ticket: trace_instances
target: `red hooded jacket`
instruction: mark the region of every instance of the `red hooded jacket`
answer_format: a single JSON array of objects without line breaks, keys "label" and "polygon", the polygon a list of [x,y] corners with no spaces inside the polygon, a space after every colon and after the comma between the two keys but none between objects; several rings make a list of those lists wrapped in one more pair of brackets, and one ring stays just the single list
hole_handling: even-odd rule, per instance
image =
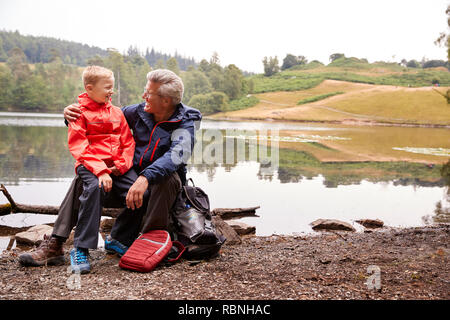
[{"label": "red hooded jacket", "polygon": [[68,136],[68,144],[70,152],[76,160],[75,168],[82,164],[87,169],[97,176],[106,173],[110,174],[111,170],[107,167],[115,166],[123,174],[127,172],[132,166],[135,147],[135,142],[127,122],[123,113],[120,108],[114,106],[109,102],[105,104],[100,104],[90,99],[87,93],[83,93],[78,98],[82,113],[78,119],[69,123]]}]

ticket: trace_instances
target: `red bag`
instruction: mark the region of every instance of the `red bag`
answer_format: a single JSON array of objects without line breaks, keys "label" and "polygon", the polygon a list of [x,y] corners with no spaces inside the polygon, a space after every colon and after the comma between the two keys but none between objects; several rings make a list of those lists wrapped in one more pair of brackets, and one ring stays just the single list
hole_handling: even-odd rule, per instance
[{"label": "red bag", "polygon": [[184,251],[184,246],[180,243],[176,241],[172,242],[169,233],[164,230],[152,230],[142,235],[137,239],[133,243],[119,261],[119,265],[121,268],[141,272],[149,272],[155,268],[168,254],[173,245],[179,248],[179,253],[176,258],[168,260],[170,262],[174,262],[180,258]]}]

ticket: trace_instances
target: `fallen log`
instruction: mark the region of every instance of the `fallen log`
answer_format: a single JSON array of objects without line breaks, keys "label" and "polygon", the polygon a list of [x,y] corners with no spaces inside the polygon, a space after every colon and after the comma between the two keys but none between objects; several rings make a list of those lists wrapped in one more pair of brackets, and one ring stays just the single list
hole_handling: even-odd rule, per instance
[{"label": "fallen log", "polygon": [[[29,213],[38,214],[57,215],[59,211],[59,206],[32,205],[28,205],[24,204],[16,203],[6,188],[2,183],[0,189],[10,203],[5,205],[0,206],[0,216],[5,215],[12,213]],[[106,216],[116,218],[121,212],[124,208],[103,208],[102,216]]]},{"label": "fallen log", "polygon": [[[59,206],[30,205],[16,203],[3,184],[1,184],[0,189],[8,200],[10,204],[1,206],[0,215],[6,215],[12,213],[29,213],[40,214],[57,215],[59,210]],[[258,217],[255,210],[260,208],[260,206],[255,207],[243,208],[216,208],[211,211],[212,216],[220,217],[223,220],[228,220],[236,218],[249,217]],[[120,214],[123,208],[103,208],[102,216],[105,216],[115,218]]]},{"label": "fallen log", "polygon": [[212,210],[211,213],[213,216],[217,216],[221,218],[223,220],[228,220],[237,218],[248,217],[258,217],[260,216],[256,215],[256,210],[260,208],[260,206],[255,206],[257,207],[241,208],[217,208]]}]

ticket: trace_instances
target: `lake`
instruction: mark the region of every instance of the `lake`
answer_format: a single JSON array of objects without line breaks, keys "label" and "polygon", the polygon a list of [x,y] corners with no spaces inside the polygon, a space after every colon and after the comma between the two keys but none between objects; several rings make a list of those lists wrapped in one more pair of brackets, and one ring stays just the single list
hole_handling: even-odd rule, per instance
[{"label": "lake", "polygon": [[[338,159],[340,152],[330,147],[332,143],[341,144],[350,150],[350,142],[365,139],[356,137],[358,132],[367,133],[367,128],[338,125],[322,124],[240,121],[219,121],[203,120],[197,135],[196,150],[189,163],[188,176],[209,195],[212,208],[231,208],[261,206],[257,211],[259,217],[245,218],[239,220],[256,227],[256,234],[261,236],[276,234],[293,235],[313,232],[309,223],[320,218],[338,219],[351,223],[358,231],[363,229],[353,221],[362,218],[381,219],[388,226],[402,227],[421,226],[434,221],[437,202],[448,208],[447,186],[440,172],[442,165],[448,158],[447,154],[450,129],[404,128],[395,128],[395,136],[417,134],[443,137],[446,142],[435,146],[441,153],[425,154],[423,163],[411,163],[403,161],[318,161],[314,155],[327,157],[331,154]],[[0,182],[6,186],[16,202],[25,204],[46,205],[60,205],[74,175],[74,161],[67,148],[67,130],[60,114],[5,113],[0,113]],[[0,224],[17,227],[54,222],[55,216],[16,214],[0,217]],[[7,203],[6,198],[1,194],[0,203]],[[380,136],[390,130],[380,128]],[[433,164],[427,164],[434,156],[437,161]],[[377,133],[372,132],[366,135],[373,138]],[[355,148],[361,156],[362,151]],[[411,141],[408,146],[414,147]]]}]

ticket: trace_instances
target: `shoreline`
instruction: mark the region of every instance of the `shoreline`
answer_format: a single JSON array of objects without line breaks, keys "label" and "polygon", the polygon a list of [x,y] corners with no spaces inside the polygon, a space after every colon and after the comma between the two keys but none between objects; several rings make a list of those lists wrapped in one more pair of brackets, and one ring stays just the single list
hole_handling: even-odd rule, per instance
[{"label": "shoreline", "polygon": [[256,121],[268,123],[284,123],[296,123],[333,124],[342,125],[365,126],[381,126],[398,127],[437,128],[450,129],[450,124],[445,124],[409,123],[384,122],[374,121],[369,121],[350,119],[341,121],[337,120],[309,120],[295,119],[297,120],[289,119],[275,119],[271,118],[267,119],[263,119],[255,117],[222,117],[212,118],[209,116],[205,116],[203,119],[211,121]]},{"label": "shoreline", "polygon": [[[80,276],[81,289],[69,289],[67,284],[71,275],[67,270],[69,262],[62,266],[22,267],[18,262],[19,249],[3,252],[0,258],[1,284],[0,299],[31,300],[60,300],[81,299],[92,300],[115,299],[127,300],[206,299],[216,300],[231,299],[313,300],[342,299],[346,300],[363,299],[401,300],[418,299],[450,299],[450,272],[448,268],[450,249],[450,224],[439,224],[431,226],[410,228],[393,228],[387,227],[373,231],[351,233],[343,232],[322,232],[314,235],[296,236],[244,237],[241,245],[223,245],[220,257],[206,261],[188,261],[183,259],[172,265],[161,265],[149,273],[139,273],[123,270],[118,267],[119,258],[115,255],[108,255],[102,249],[91,250],[92,273]],[[375,275],[374,270],[379,270],[379,286],[369,288],[367,280]],[[65,246],[66,260],[69,248]]]}]

